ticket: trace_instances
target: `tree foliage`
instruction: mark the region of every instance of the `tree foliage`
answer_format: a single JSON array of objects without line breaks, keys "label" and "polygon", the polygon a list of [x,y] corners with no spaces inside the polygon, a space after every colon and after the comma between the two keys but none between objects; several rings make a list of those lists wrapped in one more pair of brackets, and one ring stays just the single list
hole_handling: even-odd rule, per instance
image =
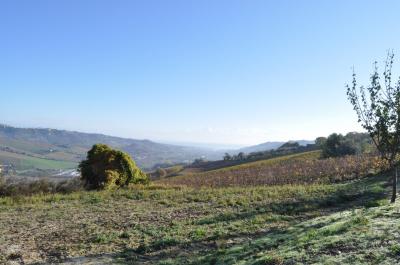
[{"label": "tree foliage", "polygon": [[316,137],[315,144],[317,147],[322,149],[326,142],[327,138],[325,137],[318,137],[317,139]]},{"label": "tree foliage", "polygon": [[338,157],[348,155],[353,155],[357,152],[355,146],[342,135],[340,134],[332,133],[326,140],[321,143],[320,142],[322,149],[322,157],[326,158],[331,157]]},{"label": "tree foliage", "polygon": [[[368,87],[358,86],[355,74],[353,70],[353,77],[351,85],[346,85],[348,98],[358,116],[358,121],[371,137],[382,158],[387,161],[391,168],[395,168],[397,164],[396,158],[400,151],[400,79],[394,83],[392,79],[392,69],[394,56],[393,52],[388,52],[383,75],[383,83],[378,71],[377,61],[374,64],[374,70],[370,78],[370,84]],[[393,184],[392,203],[396,198],[397,171],[393,179]]]},{"label": "tree foliage", "polygon": [[225,153],[224,157],[223,158],[224,161],[227,161],[232,160],[232,156],[228,153]]},{"label": "tree foliage", "polygon": [[148,179],[147,175],[137,167],[135,163],[127,153],[117,150],[115,150],[104,144],[95,144],[88,152],[87,159],[82,161],[79,166],[82,178],[87,189],[106,189],[125,186],[131,183],[147,183]]},{"label": "tree foliage", "polygon": [[297,142],[290,141],[283,144],[283,145],[278,148],[278,150],[295,150],[299,148],[300,148],[300,144]]}]

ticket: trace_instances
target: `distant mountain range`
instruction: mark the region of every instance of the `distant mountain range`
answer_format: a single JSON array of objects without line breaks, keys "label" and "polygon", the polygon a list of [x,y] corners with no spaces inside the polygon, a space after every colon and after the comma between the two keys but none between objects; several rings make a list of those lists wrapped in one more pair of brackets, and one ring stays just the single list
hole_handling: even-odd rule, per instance
[{"label": "distant mountain range", "polygon": [[[0,164],[12,165],[19,170],[28,170],[33,168],[41,170],[54,170],[75,168],[81,160],[85,158],[87,152],[93,144],[99,143],[103,143],[127,152],[133,157],[139,167],[146,169],[150,169],[157,165],[180,163],[189,163],[198,158],[202,158],[208,160],[217,160],[222,158],[224,152],[235,153],[243,152],[247,153],[259,151],[266,151],[280,147],[285,142],[268,142],[253,146],[232,150],[215,150],[207,148],[184,146],[158,143],[148,140],[139,140],[123,138],[105,135],[53,129],[31,128],[20,128],[4,125],[0,125]],[[314,142],[302,140],[297,142],[303,145]]]}]

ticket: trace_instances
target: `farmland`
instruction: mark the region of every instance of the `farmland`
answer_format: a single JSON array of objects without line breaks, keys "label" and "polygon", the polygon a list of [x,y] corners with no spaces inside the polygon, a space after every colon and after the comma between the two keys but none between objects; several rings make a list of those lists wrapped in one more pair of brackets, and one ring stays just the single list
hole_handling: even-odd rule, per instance
[{"label": "farmland", "polygon": [[23,128],[19,128],[0,124],[0,162],[12,164],[17,170],[29,168],[48,169],[53,169],[58,164],[49,165],[43,164],[41,159],[60,162],[60,168],[64,168],[67,164],[73,168],[86,156],[86,152],[96,143],[104,143],[129,153],[142,168],[152,168],[155,164],[164,163],[176,163],[186,161],[191,161],[199,157],[205,156],[211,159],[216,159],[222,156],[222,153],[199,148],[170,145],[158,143],[147,140],[139,140],[122,138],[98,134],[86,133],[53,129]]},{"label": "farmland", "polygon": [[12,164],[17,168],[22,170],[34,168],[43,170],[48,169],[65,169],[76,168],[77,162],[68,161],[60,160],[56,160],[43,158],[27,155],[9,152],[0,151],[0,157],[3,164]]},{"label": "farmland", "polygon": [[378,171],[382,165],[378,157],[365,155],[361,156],[349,156],[333,159],[319,159],[320,155],[320,151],[313,151],[304,153],[286,156],[254,162],[203,172],[192,174],[185,174],[184,170],[181,176],[161,180],[158,182],[167,185],[184,185],[192,187],[216,187],[239,186],[270,185],[295,184],[318,183],[332,183],[359,178]]},{"label": "farmland", "polygon": [[[241,185],[209,187],[194,185],[177,185],[175,180],[186,176],[167,178],[147,186],[134,186],[113,191],[80,191],[67,194],[42,194],[18,197],[4,197],[0,199],[0,262],[12,264],[45,264],[53,262],[63,262],[67,264],[78,264],[82,262],[97,264],[309,264],[330,262],[334,264],[354,264],[372,260],[391,265],[398,260],[398,226],[393,223],[400,206],[387,204],[388,183],[385,173],[370,174],[351,178],[328,178],[323,181],[294,182],[269,185]],[[281,162],[300,161],[312,166],[318,159],[314,152],[301,155],[290,156],[227,168],[224,171],[256,168],[262,165],[265,169],[275,166]],[[341,160],[336,158],[339,165]]]},{"label": "farmland", "polygon": [[398,57],[400,44],[399,23],[400,1],[65,1],[6,1],[0,1],[0,22],[2,40],[0,44],[1,93],[0,116],[0,265],[300,265],[400,265],[400,79]]}]

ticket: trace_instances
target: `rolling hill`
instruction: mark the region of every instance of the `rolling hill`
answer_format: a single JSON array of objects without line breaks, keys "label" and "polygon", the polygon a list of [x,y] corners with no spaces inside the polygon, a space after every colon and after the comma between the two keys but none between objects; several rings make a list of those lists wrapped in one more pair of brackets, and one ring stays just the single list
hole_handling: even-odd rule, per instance
[{"label": "rolling hill", "polygon": [[85,133],[71,131],[51,129],[33,128],[18,128],[0,124],[0,164],[11,164],[20,170],[33,168],[44,169],[61,169],[75,167],[86,155],[86,153],[93,144],[99,143],[103,143],[127,152],[132,156],[140,167],[147,169],[152,167],[157,164],[189,162],[197,158],[214,159],[218,159],[223,155],[219,152],[205,149],[179,146],[158,143],[147,140],[139,140],[116,137],[99,134]]},{"label": "rolling hill", "polygon": [[[183,146],[170,144],[159,143],[148,140],[142,140],[132,139],[110,136],[99,134],[43,128],[19,128],[6,125],[0,125],[0,164],[12,165],[17,170],[59,170],[75,168],[81,160],[85,158],[87,152],[93,144],[99,143],[103,143],[124,151],[130,154],[141,168],[149,170],[159,165],[164,167],[170,165],[181,163],[189,163],[198,158],[202,158],[206,160],[217,160],[221,159],[225,150],[216,150],[198,147]],[[248,147],[236,150],[228,150],[233,153],[238,152],[243,152],[247,153],[275,149],[282,145],[285,142],[267,142],[262,144]],[[300,144],[305,145],[313,141],[299,141]]]}]

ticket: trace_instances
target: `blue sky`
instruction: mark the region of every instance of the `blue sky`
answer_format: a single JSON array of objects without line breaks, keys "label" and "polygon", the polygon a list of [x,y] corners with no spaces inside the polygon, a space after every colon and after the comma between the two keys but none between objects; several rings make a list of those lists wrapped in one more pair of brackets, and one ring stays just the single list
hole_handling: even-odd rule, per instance
[{"label": "blue sky", "polygon": [[12,1],[0,1],[0,87],[1,93],[0,122],[17,126],[47,127],[109,134],[119,136],[162,141],[236,144],[247,145],[271,140],[310,139],[333,132],[345,132],[359,130],[354,113],[346,98],[344,84],[350,81],[353,65],[359,74],[361,81],[366,84],[374,60],[382,62],[388,49],[394,49],[395,53],[400,54],[400,1],[213,1],[151,1],[77,1]]}]

